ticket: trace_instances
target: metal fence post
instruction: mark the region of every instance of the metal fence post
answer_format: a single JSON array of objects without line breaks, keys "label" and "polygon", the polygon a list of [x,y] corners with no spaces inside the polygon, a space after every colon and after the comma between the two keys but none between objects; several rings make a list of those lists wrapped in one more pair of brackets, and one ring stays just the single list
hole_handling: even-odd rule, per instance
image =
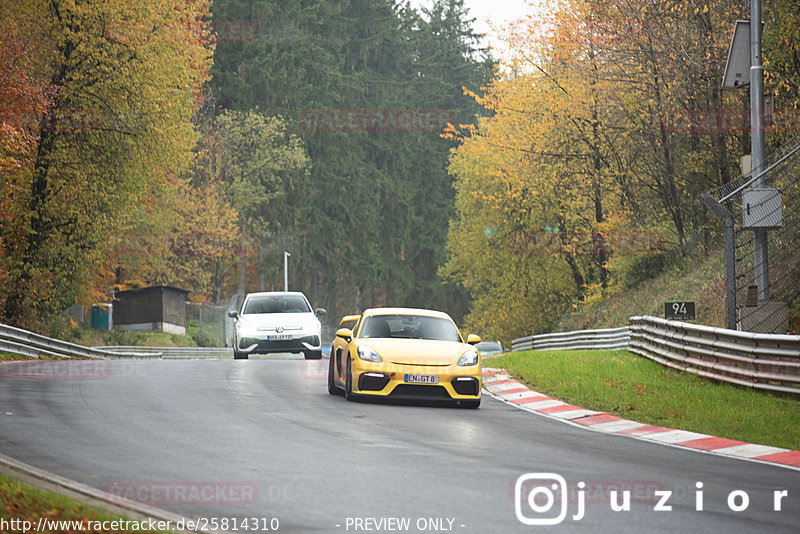
[{"label": "metal fence post", "polygon": [[726,328],[733,330],[737,330],[736,304],[735,239],[734,219],[731,215],[723,219],[724,241],[724,255],[726,270],[726,278],[725,289],[726,297],[725,301],[726,313]]},{"label": "metal fence post", "polygon": [[734,220],[732,215],[726,208],[707,193],[699,194],[700,202],[710,211],[716,215],[722,220],[724,232],[724,256],[726,268],[726,289],[725,293],[726,309],[726,328],[733,330],[737,330],[736,311],[735,262],[735,237]]}]

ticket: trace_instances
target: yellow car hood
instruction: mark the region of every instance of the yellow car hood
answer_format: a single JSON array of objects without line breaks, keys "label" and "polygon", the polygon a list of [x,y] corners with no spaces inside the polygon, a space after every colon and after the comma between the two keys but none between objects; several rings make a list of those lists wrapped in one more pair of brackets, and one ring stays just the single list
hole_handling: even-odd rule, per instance
[{"label": "yellow car hood", "polygon": [[376,338],[358,342],[360,345],[367,346],[376,351],[384,360],[394,364],[417,365],[437,365],[446,366],[457,362],[458,358],[465,350],[465,344],[458,342],[411,339],[390,339]]}]

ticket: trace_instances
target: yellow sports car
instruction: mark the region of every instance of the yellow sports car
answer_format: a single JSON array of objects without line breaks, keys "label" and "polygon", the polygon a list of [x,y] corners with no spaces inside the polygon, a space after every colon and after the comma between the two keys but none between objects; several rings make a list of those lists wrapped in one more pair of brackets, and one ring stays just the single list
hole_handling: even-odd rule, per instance
[{"label": "yellow sports car", "polygon": [[399,308],[377,308],[364,311],[354,328],[342,328],[337,331],[329,364],[328,389],[331,394],[344,394],[348,400],[363,396],[376,396],[401,399],[438,400],[457,401],[461,407],[476,408],[480,405],[482,384],[481,357],[474,345],[481,341],[477,335],[469,335],[465,341],[451,318],[445,313],[430,310]]},{"label": "yellow sports car", "polygon": [[[340,320],[336,330],[347,328],[354,332],[357,323],[361,316],[359,315],[345,315]],[[347,343],[342,337],[335,336],[332,342],[330,352],[332,362],[337,351],[342,354]],[[330,365],[337,365],[336,373],[342,374],[342,359],[340,358]],[[329,379],[329,390],[331,394],[335,394],[335,392],[330,385],[331,383]]]}]

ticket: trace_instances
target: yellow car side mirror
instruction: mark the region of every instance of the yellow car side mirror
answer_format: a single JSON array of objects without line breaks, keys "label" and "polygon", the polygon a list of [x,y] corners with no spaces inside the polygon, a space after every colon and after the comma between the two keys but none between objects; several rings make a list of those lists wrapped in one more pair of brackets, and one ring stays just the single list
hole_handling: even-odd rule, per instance
[{"label": "yellow car side mirror", "polygon": [[352,340],[353,334],[352,330],[348,328],[342,328],[338,330],[337,330],[335,335],[343,339],[349,343]]},{"label": "yellow car side mirror", "polygon": [[477,335],[473,334],[469,334],[467,337],[467,343],[473,345],[477,344],[477,343],[481,342],[481,337]]}]

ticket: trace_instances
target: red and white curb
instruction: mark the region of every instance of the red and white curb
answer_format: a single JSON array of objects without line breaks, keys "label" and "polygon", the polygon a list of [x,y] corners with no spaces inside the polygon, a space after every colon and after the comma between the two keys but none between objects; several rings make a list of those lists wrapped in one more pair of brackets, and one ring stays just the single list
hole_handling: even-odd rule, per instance
[{"label": "red and white curb", "polygon": [[650,441],[732,457],[765,462],[793,468],[800,468],[800,451],[749,443],[716,437],[700,433],[649,425],[621,418],[607,413],[589,410],[554,399],[530,389],[500,369],[483,368],[483,387],[491,396],[527,411],[547,416],[597,431],[629,436]]}]

